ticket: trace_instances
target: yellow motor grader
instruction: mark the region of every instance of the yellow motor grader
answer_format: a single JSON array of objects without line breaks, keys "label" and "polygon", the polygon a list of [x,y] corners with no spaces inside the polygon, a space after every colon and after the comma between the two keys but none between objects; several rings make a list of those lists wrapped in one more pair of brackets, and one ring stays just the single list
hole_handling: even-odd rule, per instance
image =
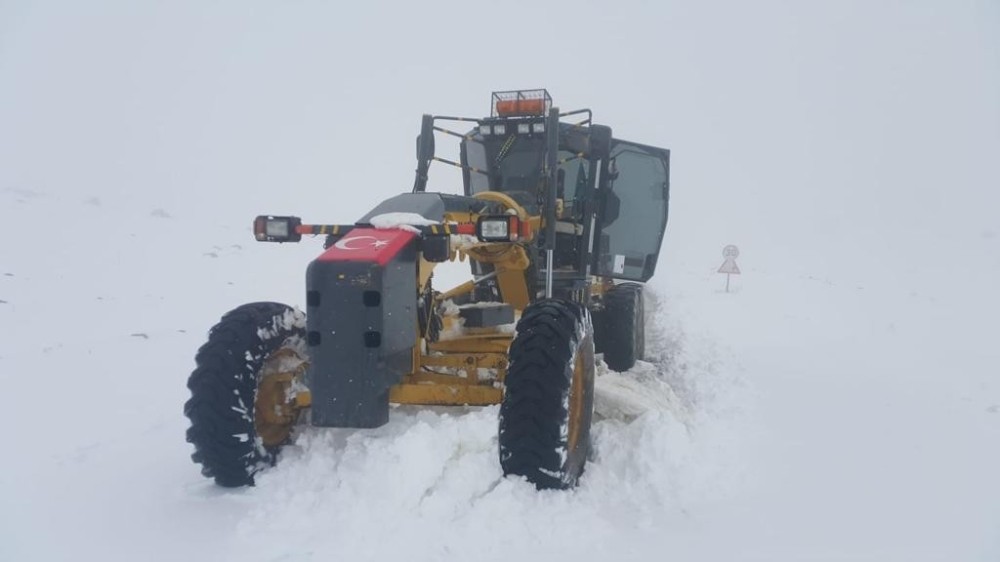
[{"label": "yellow motor grader", "polygon": [[[324,236],[324,251],[307,266],[305,312],[275,302],[246,303],[223,316],[199,351],[188,385],[192,395],[183,408],[192,423],[186,434],[204,474],[224,486],[252,485],[255,472],[273,464],[299,422],[321,427],[373,428],[387,423],[391,404],[499,406],[499,462],[504,474],[524,477],[539,488],[573,488],[582,473],[590,447],[596,352],[611,369],[623,372],[645,353],[642,286],[654,273],[667,220],[669,191],[669,151],[614,138],[609,127],[593,123],[590,109],[560,113],[546,90],[494,91],[490,117],[470,118],[424,115],[418,140],[416,178],[412,191],[388,199],[352,224],[305,224],[297,217],[263,215],[253,221],[257,241],[298,242],[304,234]],[[460,195],[428,191],[428,171],[433,161],[461,168],[465,191]],[[441,292],[432,284],[435,265],[457,260],[471,264],[471,281]],[[435,155],[435,137],[457,138],[460,156],[458,162]],[[443,123],[465,124],[465,132],[444,128]]]}]

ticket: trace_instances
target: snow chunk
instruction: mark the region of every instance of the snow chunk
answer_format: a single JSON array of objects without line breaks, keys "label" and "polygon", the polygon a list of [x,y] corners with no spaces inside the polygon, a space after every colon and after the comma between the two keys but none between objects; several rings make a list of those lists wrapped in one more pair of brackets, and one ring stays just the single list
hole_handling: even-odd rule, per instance
[{"label": "snow chunk", "polygon": [[634,368],[626,373],[618,373],[610,370],[601,362],[598,367],[598,375],[595,380],[594,410],[597,415],[603,418],[631,421],[648,412],[667,412],[677,421],[686,426],[691,426],[694,422],[694,414],[689,408],[676,394],[671,386],[663,380],[656,365],[638,360]]},{"label": "snow chunk", "polygon": [[447,299],[441,303],[441,313],[446,316],[455,316],[459,315],[461,307],[455,303],[452,299]]},{"label": "snow chunk", "polygon": [[441,223],[426,218],[419,214],[407,212],[394,212],[377,215],[371,218],[369,222],[375,229],[397,229],[417,233],[420,231],[414,226],[429,226]]},{"label": "snow chunk", "polygon": [[295,309],[287,310],[280,315],[275,316],[272,320],[270,327],[258,329],[257,335],[262,340],[267,340],[278,335],[284,331],[295,329],[305,329],[306,314],[297,308]]}]

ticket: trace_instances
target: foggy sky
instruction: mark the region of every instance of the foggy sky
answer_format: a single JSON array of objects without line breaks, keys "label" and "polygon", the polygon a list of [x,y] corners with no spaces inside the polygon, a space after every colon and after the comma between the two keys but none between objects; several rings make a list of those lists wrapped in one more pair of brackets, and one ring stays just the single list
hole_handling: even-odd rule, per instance
[{"label": "foggy sky", "polygon": [[[671,228],[664,252],[675,265],[713,262],[722,244],[741,243],[760,264],[816,271],[882,267],[901,272],[921,261],[983,259],[984,242],[997,235],[1000,178],[993,161],[1000,150],[1000,8],[995,2],[519,2],[341,3],[313,2],[6,2],[0,3],[0,188],[125,199],[153,194],[171,214],[199,221],[238,222],[261,212],[298,214],[317,222],[351,222],[382,199],[412,186],[413,144],[421,113],[485,115],[494,89],[547,87],[561,108],[591,107],[597,121],[612,126],[618,137],[673,149]],[[440,166],[432,170],[431,189],[459,191],[459,175]]]}]

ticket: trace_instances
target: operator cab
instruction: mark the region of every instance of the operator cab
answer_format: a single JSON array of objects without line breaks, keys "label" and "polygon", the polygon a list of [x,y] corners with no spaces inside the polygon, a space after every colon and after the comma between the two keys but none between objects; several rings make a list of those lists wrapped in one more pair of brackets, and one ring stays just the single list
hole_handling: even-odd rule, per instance
[{"label": "operator cab", "polygon": [[[498,135],[490,131],[484,134],[484,130],[497,129],[495,125],[482,125],[467,134],[461,145],[461,153],[465,194],[470,196],[487,191],[498,191],[509,195],[532,214],[538,214],[541,205],[544,201],[546,140],[544,132],[532,132]],[[557,198],[564,202],[565,210],[561,218],[579,217],[583,205],[574,205],[590,194],[597,169],[591,170],[591,163],[599,164],[599,159],[595,160],[588,154],[589,131],[569,124],[560,124],[557,181]],[[536,125],[543,125],[543,121],[516,123],[517,128],[532,131]],[[502,124],[498,130],[511,130],[510,124]]]},{"label": "operator cab", "polygon": [[[467,119],[425,116],[425,130],[435,129],[461,138],[460,162],[452,162],[433,156],[433,142],[426,145],[423,154],[418,142],[418,160],[425,161],[435,160],[462,167],[464,194],[469,197],[488,191],[501,192],[510,196],[531,215],[555,216],[557,229],[555,267],[581,275],[592,274],[624,280],[646,281],[653,276],[667,220],[669,192],[669,150],[613,138],[610,127],[593,124],[590,109],[559,114],[559,118],[575,116],[583,119],[577,122],[557,121],[556,189],[557,210],[544,210],[547,176],[546,172],[549,119],[552,101],[546,90],[493,92],[491,117],[480,119]],[[463,135],[432,126],[435,119],[475,122],[477,126]],[[419,168],[415,191],[422,191],[427,179]]]}]

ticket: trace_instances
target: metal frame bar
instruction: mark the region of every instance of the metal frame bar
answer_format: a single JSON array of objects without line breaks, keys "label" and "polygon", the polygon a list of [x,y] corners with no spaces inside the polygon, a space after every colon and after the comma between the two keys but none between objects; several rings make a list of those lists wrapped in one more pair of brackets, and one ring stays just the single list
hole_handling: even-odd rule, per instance
[{"label": "metal frame bar", "polygon": [[556,241],[556,213],[558,158],[559,122],[559,108],[552,107],[547,117],[546,130],[547,141],[546,168],[547,174],[544,215],[546,267],[545,284],[545,298],[550,299],[553,295],[553,278],[554,256]]}]

